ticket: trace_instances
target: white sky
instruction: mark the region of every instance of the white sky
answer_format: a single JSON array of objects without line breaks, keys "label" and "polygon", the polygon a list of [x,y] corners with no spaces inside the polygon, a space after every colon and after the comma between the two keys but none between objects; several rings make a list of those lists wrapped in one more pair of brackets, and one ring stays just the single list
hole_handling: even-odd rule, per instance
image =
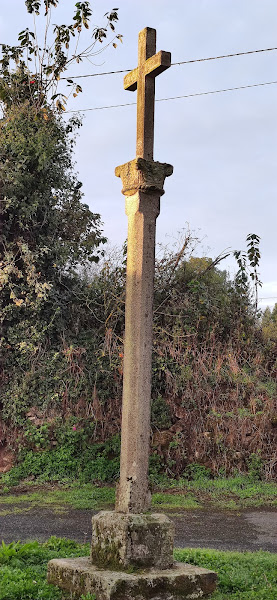
[{"label": "white sky", "polygon": [[[169,243],[187,223],[204,239],[202,252],[214,257],[226,248],[243,249],[248,232],[261,235],[261,279],[264,283],[260,296],[269,299],[261,301],[260,306],[273,305],[277,300],[276,246],[277,198],[277,118],[276,114],[277,84],[208,96],[157,103],[155,123],[155,160],[174,164],[174,173],[165,183],[165,194],[161,201],[161,213],[157,221],[157,241]],[[101,24],[102,14],[116,6],[120,8],[117,32],[123,34],[124,43],[115,49],[111,48],[93,60],[94,65],[88,62],[71,68],[69,75],[134,68],[137,64],[137,38],[139,30],[147,26],[157,28],[157,50],[171,51],[173,62],[276,46],[277,0],[151,0],[94,0],[94,24]],[[85,200],[92,210],[101,214],[104,224],[104,232],[112,244],[122,244],[127,234],[127,220],[124,210],[124,198],[120,193],[121,183],[114,175],[114,167],[135,158],[136,107],[130,106],[116,109],[86,112],[76,149],[76,160],[80,178],[84,184]],[[266,53],[173,67],[156,79],[156,99],[172,96],[276,80],[277,51]],[[79,80],[85,92],[69,102],[68,109],[80,109],[135,101],[137,95],[123,90],[123,74]],[[16,44],[18,32],[28,26],[32,29],[32,22],[25,9],[24,0],[0,0],[0,42]],[[69,24],[75,1],[61,0],[53,22]],[[234,272],[234,262],[226,260],[221,266]]]}]

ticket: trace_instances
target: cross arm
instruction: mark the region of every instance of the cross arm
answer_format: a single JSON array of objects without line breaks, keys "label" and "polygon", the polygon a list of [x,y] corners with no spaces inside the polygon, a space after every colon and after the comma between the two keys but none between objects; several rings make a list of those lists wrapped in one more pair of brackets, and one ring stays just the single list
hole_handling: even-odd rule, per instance
[{"label": "cross arm", "polygon": [[171,66],[171,53],[164,51],[159,51],[158,53],[146,60],[145,65],[145,75],[149,75],[155,77],[167,69]]},{"label": "cross arm", "polygon": [[137,89],[138,71],[138,68],[135,68],[135,69],[128,73],[124,78],[124,88],[125,90],[134,91]]}]

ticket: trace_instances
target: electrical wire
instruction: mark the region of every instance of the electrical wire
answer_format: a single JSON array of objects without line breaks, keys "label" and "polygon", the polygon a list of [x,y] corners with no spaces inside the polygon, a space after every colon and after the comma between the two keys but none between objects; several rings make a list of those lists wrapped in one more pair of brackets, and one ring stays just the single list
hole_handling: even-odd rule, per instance
[{"label": "electrical wire", "polygon": [[[237,90],[277,84],[277,81],[272,81],[270,82],[264,82],[260,83],[234,87],[217,90],[213,90],[183,95],[172,97],[158,99],[154,100],[157,102],[161,102],[178,99],[188,98],[206,95],[215,94]],[[66,113],[79,112],[83,112],[100,110],[124,107],[129,106],[136,105],[136,102],[129,103],[113,105],[96,107],[81,109],[71,110],[65,111]]]},{"label": "electrical wire", "polygon": [[[271,47],[273,48],[268,48],[252,50],[250,51],[240,52],[229,54],[210,57],[207,57],[196,59],[181,61],[172,63],[171,66],[177,66],[194,63],[215,60],[234,57],[273,51],[277,50],[277,47]],[[131,69],[123,69],[125,70],[120,70],[105,72],[89,74],[73,76],[63,77],[59,78],[62,80],[73,79],[77,79],[91,77],[105,76],[107,75],[127,73],[133,70]]]}]

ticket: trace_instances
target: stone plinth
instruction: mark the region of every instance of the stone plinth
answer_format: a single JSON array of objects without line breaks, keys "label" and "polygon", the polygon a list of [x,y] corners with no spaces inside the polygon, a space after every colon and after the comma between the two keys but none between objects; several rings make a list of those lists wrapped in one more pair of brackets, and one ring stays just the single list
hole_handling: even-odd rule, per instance
[{"label": "stone plinth", "polygon": [[89,558],[79,558],[75,559],[52,559],[48,565],[48,582],[72,593],[73,598],[78,598],[89,593],[96,595],[97,600],[194,600],[208,596],[214,591],[216,583],[216,574],[206,569],[181,563],[175,563],[171,569],[165,570],[152,569],[135,573],[129,573],[100,569],[92,565]]},{"label": "stone plinth", "polygon": [[54,559],[48,563],[48,582],[70,592],[73,598],[78,598],[89,593],[96,595],[97,600],[194,600],[210,595],[215,589],[217,576],[213,571],[181,563],[173,563],[173,548],[174,526],[167,516],[160,514],[128,514],[103,511],[92,517],[92,540],[90,557],[73,559]]},{"label": "stone plinth", "polygon": [[107,511],[102,511],[92,518],[91,562],[99,567],[119,570],[133,568],[148,568],[155,567],[159,569],[165,569],[171,567],[173,562],[174,525],[166,515],[160,514],[124,514]]}]

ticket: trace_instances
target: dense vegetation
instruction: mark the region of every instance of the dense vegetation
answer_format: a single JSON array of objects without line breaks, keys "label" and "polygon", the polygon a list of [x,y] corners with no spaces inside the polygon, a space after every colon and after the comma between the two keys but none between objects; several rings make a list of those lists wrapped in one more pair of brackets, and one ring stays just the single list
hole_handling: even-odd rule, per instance
[{"label": "dense vegetation", "polygon": [[[72,541],[52,537],[46,542],[42,544],[35,542],[24,544],[19,543],[7,545],[3,544],[0,550],[0,600],[25,600],[36,597],[42,600],[55,599],[60,599],[62,595],[61,590],[46,583],[46,574],[47,564],[50,559],[81,556],[89,554],[89,544],[82,545]],[[275,600],[277,591],[276,569],[277,565],[275,555],[264,552],[249,553],[221,552],[213,550],[183,549],[175,551],[175,557],[178,561],[186,562],[214,570],[218,572],[218,587],[210,600]],[[87,596],[82,600],[93,600],[94,596]]]},{"label": "dense vegetation", "polygon": [[[276,473],[276,342],[270,328],[274,331],[275,313],[265,315],[262,323],[256,313],[248,290],[244,291],[207,258],[200,259],[189,255],[189,243],[186,239],[186,253],[174,252],[165,254],[157,261],[154,318],[151,474],[155,482],[165,470],[168,476],[185,476],[193,478],[195,473],[222,475],[248,471],[258,477],[274,478]],[[18,320],[15,327],[7,327],[2,384],[0,395],[2,410],[2,429],[5,442],[19,452],[20,466],[14,470],[15,479],[32,476],[48,480],[72,479],[110,481],[118,476],[124,321],[125,258],[106,257],[101,265],[81,272],[72,271],[60,276],[55,293],[40,301],[36,320],[32,311],[32,324],[22,317],[22,311],[26,314],[26,307],[14,305]],[[22,341],[22,322],[26,328]]]}]

